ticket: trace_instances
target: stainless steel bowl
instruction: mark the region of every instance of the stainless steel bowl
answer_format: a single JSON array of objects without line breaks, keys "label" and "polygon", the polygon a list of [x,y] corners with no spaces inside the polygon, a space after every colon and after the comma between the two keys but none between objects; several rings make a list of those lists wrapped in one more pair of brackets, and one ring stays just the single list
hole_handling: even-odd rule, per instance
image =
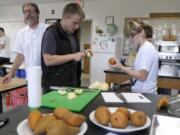
[{"label": "stainless steel bowl", "polygon": [[180,116],[180,96],[179,95],[171,98],[169,98],[168,108],[168,112],[174,115],[179,116]]}]

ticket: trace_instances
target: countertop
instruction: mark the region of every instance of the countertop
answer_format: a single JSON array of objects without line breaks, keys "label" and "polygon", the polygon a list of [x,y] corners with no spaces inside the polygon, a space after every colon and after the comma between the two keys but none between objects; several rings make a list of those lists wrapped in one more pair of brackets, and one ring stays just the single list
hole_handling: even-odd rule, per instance
[{"label": "countertop", "polygon": [[[157,100],[163,95],[145,94],[146,97],[151,100],[151,103],[129,103],[125,104],[119,103],[105,103],[101,95],[98,96],[80,113],[86,116],[86,121],[88,125],[88,129],[86,133],[83,135],[104,135],[110,132],[97,126],[92,123],[89,119],[89,114],[99,106],[105,105],[106,106],[111,107],[115,107],[124,106],[133,109],[137,110],[141,110],[145,112],[150,118],[152,121],[152,118],[153,114],[170,115],[166,112],[168,111],[164,111],[156,112],[156,104]],[[0,119],[7,117],[10,119],[9,123],[4,127],[0,129],[0,134],[3,135],[16,135],[17,133],[16,129],[17,129],[18,124],[23,120],[27,118],[29,111],[27,105],[23,106],[21,106],[16,108],[2,114],[0,114]],[[150,127],[146,129],[141,131],[133,132],[132,131],[131,135],[148,135],[148,134]],[[41,108],[41,111],[44,113],[50,113],[54,110],[46,108]],[[129,133],[119,133],[119,135],[129,135]]]},{"label": "countertop", "polygon": [[[119,69],[110,68],[103,71],[106,73],[110,73],[119,74],[126,74],[126,73]],[[163,74],[164,73],[159,74],[158,78],[159,77],[160,78],[167,78],[180,79],[180,76],[175,75],[173,76],[174,75],[170,76],[164,75]]]}]

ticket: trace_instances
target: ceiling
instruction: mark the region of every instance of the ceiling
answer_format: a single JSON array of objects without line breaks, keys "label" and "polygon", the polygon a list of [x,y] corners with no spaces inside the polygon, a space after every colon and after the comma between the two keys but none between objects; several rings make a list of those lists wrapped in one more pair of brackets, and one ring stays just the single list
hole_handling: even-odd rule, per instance
[{"label": "ceiling", "polygon": [[28,1],[34,2],[38,4],[48,3],[61,2],[66,2],[70,1],[68,2],[77,1],[75,0],[0,0],[0,7],[9,6],[14,6],[21,5]]}]

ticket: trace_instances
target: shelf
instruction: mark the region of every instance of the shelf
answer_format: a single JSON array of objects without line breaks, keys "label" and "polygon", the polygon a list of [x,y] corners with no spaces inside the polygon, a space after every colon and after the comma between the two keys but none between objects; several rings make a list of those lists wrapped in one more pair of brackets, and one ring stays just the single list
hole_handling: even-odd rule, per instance
[{"label": "shelf", "polygon": [[159,41],[158,40],[157,45],[164,46],[180,46],[180,44],[176,41]]},{"label": "shelf", "polygon": [[[154,34],[153,37],[154,44],[157,46],[157,44],[155,43],[161,42],[163,44],[173,46],[176,44],[179,44],[180,40],[180,13],[150,13],[150,17],[129,17],[125,18],[124,23],[124,30],[123,47],[123,55],[129,55],[127,49],[128,51],[128,46],[131,48],[131,45],[128,45],[127,45],[128,34],[128,30],[127,25],[129,22],[130,21],[134,20],[138,20],[143,22],[152,26]],[[162,40],[163,34],[164,29],[167,28],[169,30],[172,25],[176,25],[175,26],[176,31],[177,39],[176,41],[164,41]],[[130,51],[129,53],[131,53]]]}]

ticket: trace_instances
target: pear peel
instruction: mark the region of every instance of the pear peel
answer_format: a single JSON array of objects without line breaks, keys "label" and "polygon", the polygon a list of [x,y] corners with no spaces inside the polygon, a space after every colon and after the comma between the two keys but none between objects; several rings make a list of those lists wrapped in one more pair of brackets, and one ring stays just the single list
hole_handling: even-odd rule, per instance
[{"label": "pear peel", "polygon": [[157,110],[161,110],[164,106],[166,108],[168,106],[169,100],[168,102],[168,97],[164,96],[165,97],[160,98],[157,103],[156,108],[157,106]]}]

